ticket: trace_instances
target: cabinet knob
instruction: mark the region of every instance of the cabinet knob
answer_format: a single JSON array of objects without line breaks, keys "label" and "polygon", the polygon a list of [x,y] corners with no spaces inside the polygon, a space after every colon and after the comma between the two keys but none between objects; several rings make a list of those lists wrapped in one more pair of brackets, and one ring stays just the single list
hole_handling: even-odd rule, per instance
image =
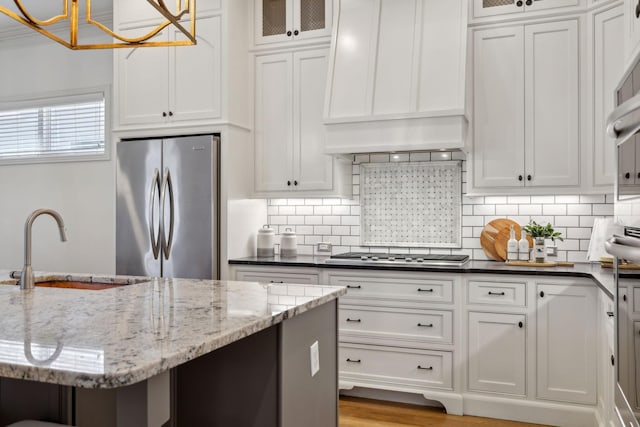
[{"label": "cabinet knob", "polygon": [[636,18],[640,18],[640,0],[636,6],[635,10],[635,14]]},{"label": "cabinet knob", "polygon": [[611,358],[611,365],[614,366],[615,366],[615,359],[614,355],[611,355],[610,360]]},{"label": "cabinet knob", "polygon": [[526,3],[527,6],[531,6],[533,2],[532,0],[527,0]]},{"label": "cabinet knob", "polygon": [[298,186],[298,181],[296,180],[294,180],[294,186]]},{"label": "cabinet knob", "polygon": [[171,118],[174,114],[172,111],[169,111],[169,115]]},{"label": "cabinet knob", "polygon": [[521,175],[519,175],[518,178],[519,181],[523,181],[523,176]]},{"label": "cabinet knob", "polygon": [[166,112],[162,112],[162,117],[167,117],[167,113]]},{"label": "cabinet knob", "polygon": [[545,295],[543,291],[542,291],[539,293],[540,297],[544,297],[544,295]]},{"label": "cabinet knob", "polygon": [[523,5],[523,1],[519,0],[516,2],[516,6],[518,7],[522,7]]},{"label": "cabinet knob", "polygon": [[527,175],[527,179],[528,181],[532,181],[532,175]]},{"label": "cabinet knob", "polygon": [[523,328],[523,323],[521,320],[518,324],[519,329],[520,328]]},{"label": "cabinet knob", "polygon": [[291,31],[287,31],[286,35],[287,33],[287,37],[288,35],[289,37],[293,34],[292,33]]},{"label": "cabinet knob", "polygon": [[625,178],[626,179],[630,179],[630,173],[628,172],[627,173],[626,172],[624,176]]},{"label": "cabinet knob", "polygon": [[627,296],[625,295],[627,294],[623,295],[623,301],[627,302],[625,301],[627,301]]},{"label": "cabinet knob", "polygon": [[295,36],[299,35],[299,31],[297,30],[294,31],[294,36]]},{"label": "cabinet knob", "polygon": [[287,181],[287,185],[290,186],[291,186],[291,181]]}]

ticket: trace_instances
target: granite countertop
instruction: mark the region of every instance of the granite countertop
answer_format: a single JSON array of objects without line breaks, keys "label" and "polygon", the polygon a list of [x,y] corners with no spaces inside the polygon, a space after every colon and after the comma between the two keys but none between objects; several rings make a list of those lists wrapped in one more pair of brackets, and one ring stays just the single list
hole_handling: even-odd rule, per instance
[{"label": "granite countertop", "polygon": [[88,388],[116,388],[141,381],[335,299],[347,292],[341,287],[302,285],[273,285],[245,282],[179,279],[162,279],[54,274],[36,274],[36,281],[55,279],[122,283],[127,285],[101,290],[87,290],[38,287],[31,291],[21,291],[8,276],[9,271],[0,271],[0,311],[2,318],[0,329],[0,376]]},{"label": "granite countertop", "polygon": [[[326,262],[329,256],[300,256],[293,258],[287,258],[276,256],[271,258],[251,257],[230,260],[228,264],[243,265],[254,265],[292,267],[303,267],[349,269],[379,269],[395,271],[411,271],[449,273],[499,274],[522,275],[533,275],[575,277],[591,278],[609,297],[613,298],[615,287],[613,270],[609,268],[602,268],[598,263],[577,263],[572,267],[530,267],[512,266],[502,262],[490,261],[476,261],[472,260],[460,267],[424,266],[396,266],[385,264],[369,265],[352,265],[330,264]],[[624,271],[624,277],[635,279],[640,278],[640,272]]]}]

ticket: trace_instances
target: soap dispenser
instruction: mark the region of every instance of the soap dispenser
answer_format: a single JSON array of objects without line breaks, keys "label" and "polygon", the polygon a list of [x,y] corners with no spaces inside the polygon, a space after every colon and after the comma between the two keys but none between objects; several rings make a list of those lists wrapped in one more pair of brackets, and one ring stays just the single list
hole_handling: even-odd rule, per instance
[{"label": "soap dispenser", "polygon": [[529,243],[526,237],[526,233],[524,229],[521,232],[521,237],[518,243],[518,254],[519,252],[518,259],[521,261],[529,261],[530,259],[530,252]]},{"label": "soap dispenser", "polygon": [[511,225],[510,232],[510,238],[507,243],[507,260],[513,261],[518,260],[518,243],[515,237],[515,230],[513,225]]}]

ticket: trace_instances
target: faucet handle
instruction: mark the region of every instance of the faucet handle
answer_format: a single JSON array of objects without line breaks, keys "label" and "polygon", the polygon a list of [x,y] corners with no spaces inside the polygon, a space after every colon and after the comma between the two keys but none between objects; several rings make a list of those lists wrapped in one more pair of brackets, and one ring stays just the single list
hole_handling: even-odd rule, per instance
[{"label": "faucet handle", "polygon": [[12,271],[9,273],[9,277],[15,279],[20,279],[21,271]]}]

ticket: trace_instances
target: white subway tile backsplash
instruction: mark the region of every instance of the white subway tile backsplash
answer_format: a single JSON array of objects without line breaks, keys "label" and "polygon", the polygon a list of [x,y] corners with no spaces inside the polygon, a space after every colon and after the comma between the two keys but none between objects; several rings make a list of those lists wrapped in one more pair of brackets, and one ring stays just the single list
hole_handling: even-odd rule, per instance
[{"label": "white subway tile backsplash", "polygon": [[[558,248],[557,257],[551,259],[559,261],[585,262],[593,222],[596,217],[612,215],[614,198],[612,194],[602,195],[482,196],[462,198],[462,248],[457,249],[360,247],[360,216],[361,212],[359,190],[360,163],[391,161],[389,154],[355,155],[352,171],[354,176],[354,194],[351,199],[271,199],[267,201],[268,222],[280,233],[287,227],[294,228],[298,236],[298,253],[302,255],[313,255],[318,242],[330,242],[333,246],[333,253],[352,251],[386,253],[390,251],[404,253],[465,254],[476,260],[488,260],[480,245],[479,238],[484,226],[493,219],[507,217],[523,225],[532,220],[545,224],[550,221],[557,231],[562,231],[565,241],[555,241]],[[408,158],[411,162],[436,160],[440,153],[412,152]],[[446,156],[456,160],[464,159],[463,153],[454,152]],[[466,182],[466,162],[463,161],[463,190]],[[403,161],[407,160],[407,156],[402,156]],[[316,296],[306,295],[297,298]]]}]

